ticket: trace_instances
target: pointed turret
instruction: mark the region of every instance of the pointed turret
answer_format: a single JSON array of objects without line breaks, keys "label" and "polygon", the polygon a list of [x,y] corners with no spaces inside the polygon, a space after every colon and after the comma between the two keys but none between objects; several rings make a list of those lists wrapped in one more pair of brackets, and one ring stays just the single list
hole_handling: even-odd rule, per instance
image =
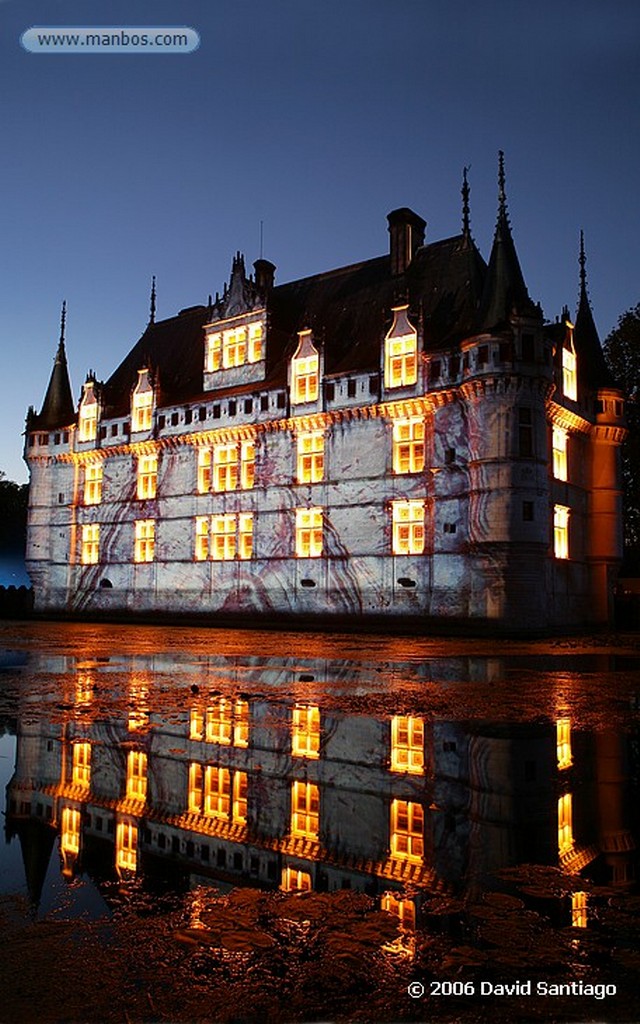
[{"label": "pointed turret", "polygon": [[505,187],[504,153],[499,151],[499,174],[498,215],[480,314],[480,328],[486,330],[508,322],[513,314],[540,317],[539,311],[530,298],[524,280],[512,236],[507,210]]},{"label": "pointed turret", "polygon": [[155,324],[156,306],[156,278],[154,274],[152,277],[152,283],[150,299],[150,310],[149,325]]},{"label": "pointed turret", "polygon": [[615,387],[614,382],[606,363],[588,297],[586,277],[586,260],[584,244],[584,234],[581,229],[579,262],[580,272],[580,291],[574,333],[574,341],[578,363],[579,375],[586,385],[595,389],[601,387]]},{"label": "pointed turret", "polygon": [[68,425],[74,421],[75,413],[66,357],[65,344],[66,302],[62,303],[60,338],[53,368],[41,410],[34,423],[37,428],[49,430]]}]

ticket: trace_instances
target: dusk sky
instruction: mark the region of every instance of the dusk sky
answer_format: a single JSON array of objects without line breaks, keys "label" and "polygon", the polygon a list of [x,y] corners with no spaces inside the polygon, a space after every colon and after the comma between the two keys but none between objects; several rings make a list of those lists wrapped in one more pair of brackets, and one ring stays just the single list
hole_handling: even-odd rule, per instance
[{"label": "dusk sky", "polygon": [[[264,256],[276,263],[278,283],[385,253],[388,243],[386,213],[408,205],[428,220],[427,241],[460,232],[462,168],[470,166],[472,232],[483,255],[488,259],[496,216],[497,151],[505,150],[508,204],[516,245],[530,294],[550,320],[578,300],[578,230],[585,229],[589,293],[602,339],[624,311],[640,302],[638,203],[640,151],[640,5],[634,0],[452,2],[448,0],[267,0],[129,0],[125,2],[0,0],[1,241],[0,466],[12,480],[26,481],[21,438],[27,406],[41,407],[57,344],[61,302],[68,300],[67,351],[75,397],[89,369],[105,380],[141,334],[148,319],[151,274],[157,275],[159,320],[222,289],[236,249],[244,252],[249,266],[259,255],[260,221],[264,223]],[[37,54],[24,51],[20,35],[33,26],[190,26],[200,34],[200,48],[191,54]]]}]

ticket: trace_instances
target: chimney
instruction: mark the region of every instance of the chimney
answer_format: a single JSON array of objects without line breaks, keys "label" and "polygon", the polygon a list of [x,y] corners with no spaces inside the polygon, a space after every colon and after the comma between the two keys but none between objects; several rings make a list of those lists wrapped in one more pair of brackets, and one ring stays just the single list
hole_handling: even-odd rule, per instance
[{"label": "chimney", "polygon": [[403,274],[413,258],[417,250],[424,242],[426,223],[421,217],[408,208],[401,208],[393,211],[387,216],[390,239],[390,263],[392,276],[397,276]]},{"label": "chimney", "polygon": [[268,292],[273,288],[276,266],[268,260],[259,257],[253,264],[255,275],[255,282],[258,289],[264,292]]}]

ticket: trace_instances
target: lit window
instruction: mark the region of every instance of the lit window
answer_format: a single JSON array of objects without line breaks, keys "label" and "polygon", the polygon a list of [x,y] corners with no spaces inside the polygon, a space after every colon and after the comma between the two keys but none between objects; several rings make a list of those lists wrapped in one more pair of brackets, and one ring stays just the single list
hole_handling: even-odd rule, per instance
[{"label": "lit window", "polygon": [[232,821],[236,824],[246,824],[247,816],[247,773],[242,771],[236,771],[233,777],[233,792]]},{"label": "lit window", "polygon": [[420,472],[424,470],[425,462],[425,427],[423,418],[412,418],[403,420],[395,420],[393,426],[393,471],[398,474]]},{"label": "lit window", "polygon": [[75,808],[65,807],[62,809],[60,847],[63,853],[78,854],[80,845],[80,837],[81,815],[79,810]]},{"label": "lit window", "polygon": [[137,485],[137,497],[142,500],[147,499],[153,499],[156,495],[157,485],[158,457],[155,453],[148,455],[140,455],[138,462]]},{"label": "lit window", "polygon": [[558,799],[558,841],[559,853],[562,854],[570,850],[573,844],[572,821],[572,795],[569,792]]},{"label": "lit window", "polygon": [[415,902],[411,899],[398,897],[396,893],[388,892],[382,896],[381,903],[381,909],[393,914],[399,919],[402,931],[414,932],[416,924],[416,911]]},{"label": "lit window", "polygon": [[235,490],[238,482],[238,461],[237,444],[217,444],[214,449],[214,490],[219,492]]},{"label": "lit window", "polygon": [[567,445],[568,435],[566,430],[554,425],[552,429],[552,445],[553,475],[555,478],[563,481],[567,481]]},{"label": "lit window", "polygon": [[575,401],[577,400],[577,364],[576,355],[572,348],[563,347],[562,352],[562,360],[563,392],[565,397]]},{"label": "lit window", "polygon": [[572,763],[570,718],[559,718],[556,723],[557,731],[557,760],[559,769],[563,769],[569,767]]},{"label": "lit window", "polygon": [[297,483],[313,483],[321,481],[324,475],[324,435],[321,430],[297,434]]},{"label": "lit window", "polygon": [[206,718],[206,741],[210,742],[227,745],[231,744],[232,728],[232,706],[231,701],[225,698],[221,698],[207,709]]},{"label": "lit window", "polygon": [[243,560],[251,559],[253,548],[253,513],[240,513],[238,517],[238,557]]},{"label": "lit window", "polygon": [[290,866],[288,866],[282,869],[281,882],[280,889],[285,892],[300,892],[311,891],[312,887],[311,875],[305,871],[299,870]]},{"label": "lit window", "polygon": [[293,781],[292,786],[292,802],[291,833],[294,835],[317,840],[319,836],[319,789],[315,784]]},{"label": "lit window", "polygon": [[291,398],[293,405],[317,401],[319,392],[319,355],[313,343],[311,330],[299,332],[299,344],[291,364]]},{"label": "lit window", "polygon": [[208,765],[205,769],[204,796],[204,812],[207,816],[225,820],[229,819],[231,797],[230,788],[230,773],[228,769]]},{"label": "lit window", "polygon": [[394,799],[391,806],[391,834],[390,838],[391,856],[395,859],[416,862],[422,862],[424,855],[424,812],[421,804]]},{"label": "lit window", "polygon": [[249,703],[243,699],[236,699],[234,709],[233,744],[238,747],[247,747],[249,738]]},{"label": "lit window", "polygon": [[146,753],[138,751],[130,751],[128,755],[127,766],[127,778],[126,793],[127,799],[144,801],[146,799],[147,787],[147,757]]},{"label": "lit window", "polygon": [[89,505],[99,504],[102,499],[103,466],[99,464],[90,464],[85,467],[84,504]]},{"label": "lit window", "polygon": [[411,716],[394,716],[391,721],[391,771],[424,774],[424,723],[422,719]]},{"label": "lit window", "polygon": [[131,428],[133,432],[147,431],[151,429],[152,422],[153,400],[154,395],[148,369],[138,370],[138,380],[132,396],[132,404],[131,411],[132,419]]},{"label": "lit window", "polygon": [[258,362],[263,356],[263,344],[264,330],[262,322],[255,322],[249,325],[249,362],[252,363]]},{"label": "lit window", "polygon": [[202,740],[204,735],[204,714],[200,708],[192,708],[190,714],[190,725],[189,738],[192,740]]},{"label": "lit window", "polygon": [[569,523],[570,509],[561,505],[554,505],[554,556],[559,559],[569,559]]},{"label": "lit window", "polygon": [[241,442],[240,455],[240,485],[242,489],[250,489],[254,487],[255,471],[255,442],[252,440],[246,440]]},{"label": "lit window", "polygon": [[203,770],[201,765],[195,762],[191,762],[189,769],[188,808],[189,813],[201,814],[203,809]]},{"label": "lit window", "polygon": [[397,555],[414,554],[420,554],[424,552],[425,544],[425,515],[424,500],[409,500],[407,501],[396,501],[392,502],[393,518],[393,553]]},{"label": "lit window", "polygon": [[79,413],[79,441],[83,442],[95,440],[97,435],[98,407],[98,403],[94,387],[94,382],[90,380],[85,383]]},{"label": "lit window", "polygon": [[209,555],[209,517],[196,517],[196,524],[195,560],[200,561],[208,560]]},{"label": "lit window", "polygon": [[394,321],[391,329],[385,339],[385,365],[384,374],[386,387],[391,388],[415,384],[417,380],[417,334],[408,318],[408,306],[402,306],[393,308]]},{"label": "lit window", "polygon": [[320,710],[318,706],[312,705],[298,705],[293,708],[292,723],[292,752],[293,756],[305,757],[315,759],[319,757],[320,736]]},{"label": "lit window", "polygon": [[215,332],[207,336],[207,359],[206,368],[207,372],[214,372],[220,369],[222,364],[222,336],[220,332]]},{"label": "lit window", "polygon": [[84,565],[97,564],[99,560],[99,542],[100,528],[99,524],[87,524],[82,527],[82,536],[81,563]]},{"label": "lit window", "polygon": [[134,559],[136,563],[147,563],[154,561],[155,547],[155,520],[137,520],[135,523],[135,540]]},{"label": "lit window", "polygon": [[228,329],[223,332],[223,366],[225,369],[244,365],[246,360],[247,338],[247,328],[244,326]]},{"label": "lit window", "polygon": [[242,560],[251,559],[253,550],[253,513],[229,513],[211,516],[211,557],[215,560],[232,560],[237,557]]},{"label": "lit window", "polygon": [[137,865],[138,829],[134,822],[130,821],[120,821],[117,826],[116,837],[116,866],[121,869],[129,871],[135,872]]},{"label": "lit window", "polygon": [[83,788],[88,789],[90,785],[90,777],[91,747],[89,742],[75,742],[72,748],[72,779],[74,784]]},{"label": "lit window", "polygon": [[579,928],[587,928],[587,893],[583,891],[579,891],[572,894],[572,926]]},{"label": "lit window", "polygon": [[207,493],[211,490],[212,476],[212,453],[210,448],[200,448],[198,451],[198,474],[197,485],[198,493]]},{"label": "lit window", "polygon": [[323,519],[322,508],[296,509],[296,557],[318,557],[322,555],[323,537]]}]

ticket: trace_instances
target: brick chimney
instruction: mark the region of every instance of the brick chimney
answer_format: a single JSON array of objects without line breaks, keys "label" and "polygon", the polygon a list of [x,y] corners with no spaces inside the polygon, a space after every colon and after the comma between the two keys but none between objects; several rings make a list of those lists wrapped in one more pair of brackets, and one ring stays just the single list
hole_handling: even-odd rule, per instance
[{"label": "brick chimney", "polygon": [[255,281],[257,288],[264,292],[268,292],[273,288],[276,268],[276,266],[268,260],[259,257],[253,264],[255,275]]},{"label": "brick chimney", "polygon": [[424,243],[426,223],[421,217],[408,208],[400,208],[389,213],[387,218],[390,237],[390,260],[392,277],[403,274],[413,258],[418,248]]}]

